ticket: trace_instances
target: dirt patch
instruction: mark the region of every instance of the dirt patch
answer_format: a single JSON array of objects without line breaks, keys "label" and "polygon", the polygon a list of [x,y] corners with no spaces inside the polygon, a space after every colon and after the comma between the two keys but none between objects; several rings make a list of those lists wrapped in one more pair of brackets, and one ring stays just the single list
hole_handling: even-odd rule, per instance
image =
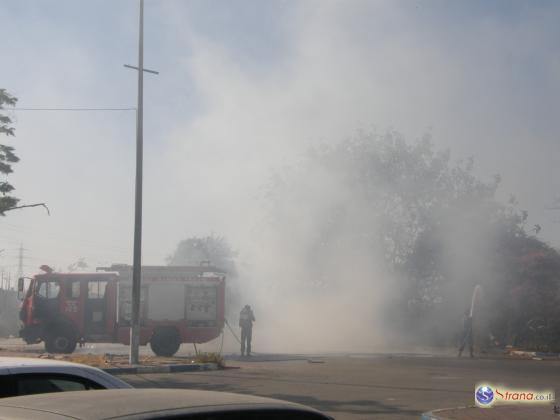
[{"label": "dirt patch", "polygon": [[[36,356],[40,358],[66,361],[70,362],[84,364],[100,368],[129,367],[129,360],[127,355],[120,355],[107,353],[98,355],[94,354],[57,355],[43,353]],[[186,357],[176,357],[170,358],[151,356],[140,356],[140,364],[144,366],[149,366],[172,365],[197,363],[196,358]]]},{"label": "dirt patch", "polygon": [[[85,364],[101,368],[108,368],[129,367],[128,360],[128,348],[124,346],[116,346],[107,344],[92,345],[91,349],[87,343],[84,348],[79,348],[72,354],[67,355],[59,354],[52,354],[46,353],[43,344],[37,344],[27,345],[20,338],[10,338],[0,339],[0,356],[11,357],[22,357],[41,358],[66,361]],[[210,353],[202,352],[198,354],[182,352],[172,357],[159,357],[150,352],[142,351],[140,355],[140,364],[144,366],[181,365],[199,363],[215,363],[220,367],[225,367],[225,363],[221,355],[217,353]]]}]

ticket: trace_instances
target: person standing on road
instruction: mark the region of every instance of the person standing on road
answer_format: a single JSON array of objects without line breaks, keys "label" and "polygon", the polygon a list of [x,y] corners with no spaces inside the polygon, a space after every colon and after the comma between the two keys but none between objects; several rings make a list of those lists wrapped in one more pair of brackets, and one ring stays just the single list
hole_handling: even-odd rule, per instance
[{"label": "person standing on road", "polygon": [[467,345],[468,345],[471,359],[474,357],[473,347],[474,349],[473,328],[473,318],[471,312],[467,311],[464,316],[463,323],[463,332],[459,349],[458,357],[461,357],[464,350]]},{"label": "person standing on road", "polygon": [[245,305],[245,307],[240,311],[239,326],[241,329],[241,356],[245,356],[245,350],[247,356],[251,356],[252,329],[255,318],[252,310],[249,305]]}]

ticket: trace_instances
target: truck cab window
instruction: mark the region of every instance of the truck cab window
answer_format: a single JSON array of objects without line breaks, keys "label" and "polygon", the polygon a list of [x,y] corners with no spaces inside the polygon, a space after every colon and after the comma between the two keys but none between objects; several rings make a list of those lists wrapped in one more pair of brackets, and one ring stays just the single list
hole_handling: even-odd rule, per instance
[{"label": "truck cab window", "polygon": [[40,282],[37,293],[37,295],[43,298],[48,299],[53,299],[57,298],[60,292],[60,286],[58,281],[54,281],[44,281]]},{"label": "truck cab window", "polygon": [[103,299],[105,296],[107,281],[103,281],[95,280],[94,281],[90,281],[88,284],[88,299]]}]

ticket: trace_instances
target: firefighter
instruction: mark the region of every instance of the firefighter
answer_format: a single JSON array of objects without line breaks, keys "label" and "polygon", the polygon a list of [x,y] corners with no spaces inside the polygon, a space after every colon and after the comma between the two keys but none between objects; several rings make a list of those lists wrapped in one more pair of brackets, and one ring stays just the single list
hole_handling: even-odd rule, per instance
[{"label": "firefighter", "polygon": [[461,357],[464,350],[467,345],[468,345],[471,359],[474,357],[473,348],[474,348],[473,329],[473,318],[471,313],[467,310],[464,315],[463,324],[463,331],[459,349],[458,357]]},{"label": "firefighter", "polygon": [[252,331],[253,323],[255,319],[252,309],[249,305],[245,305],[245,307],[240,311],[239,325],[241,329],[241,356],[245,356],[245,349],[247,356],[251,356],[251,351]]}]

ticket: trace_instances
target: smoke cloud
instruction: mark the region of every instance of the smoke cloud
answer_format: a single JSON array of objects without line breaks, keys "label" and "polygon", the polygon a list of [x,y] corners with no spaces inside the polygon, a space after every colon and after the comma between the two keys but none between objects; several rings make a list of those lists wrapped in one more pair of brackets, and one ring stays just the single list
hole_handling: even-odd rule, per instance
[{"label": "smoke cloud", "polygon": [[[387,348],[391,337],[383,315],[399,296],[399,279],[383,264],[382,249],[373,250],[361,235],[361,223],[384,225],[331,174],[318,171],[302,181],[299,205],[283,208],[281,202],[273,203],[289,225],[276,226],[268,219],[266,191],[276,172],[296,166],[310,147],[335,144],[359,130],[398,130],[411,142],[429,132],[438,149],[450,148],[456,157],[476,156],[476,174],[486,180],[496,173],[503,174],[502,200],[513,192],[530,215],[529,223],[541,223],[545,240],[558,245],[560,229],[546,208],[554,198],[558,130],[554,113],[560,87],[556,18],[559,6],[550,2],[530,7],[521,3],[373,2],[355,0],[351,2],[325,1],[219,3],[166,1],[147,4],[146,65],[161,70],[160,76],[146,80],[144,264],[162,264],[179,241],[191,236],[224,235],[239,253],[240,285],[246,303],[251,303],[256,312],[255,349],[294,351],[369,351]],[[6,225],[0,247],[13,247],[23,241],[35,260],[26,269],[30,275],[38,262],[64,267],[84,256],[90,266],[131,261],[134,116],[17,115],[17,145],[23,159],[12,178],[22,199],[48,201],[54,213],[50,218],[28,212],[0,220],[0,226]],[[120,43],[89,29],[84,17],[70,2],[64,18],[78,23],[66,27],[51,14],[42,20],[40,10],[9,8],[9,29],[37,23],[39,32],[49,34],[52,46],[39,42],[38,35],[15,40],[9,51],[17,69],[2,69],[7,88],[20,97],[20,105],[131,103],[135,97],[135,76],[108,73],[135,55],[135,2],[110,3],[115,15],[102,21],[106,32],[126,41]],[[480,254],[486,239],[451,222],[448,236],[466,238],[458,252],[449,247],[449,263],[467,279],[481,256],[464,259],[468,249]],[[343,225],[336,227],[338,249],[324,249],[320,255],[308,255],[312,243],[317,243],[318,226],[342,205],[347,213]],[[36,51],[42,64],[41,78],[20,51]],[[311,287],[328,280],[328,287]],[[105,8],[95,7],[92,17]]]}]

